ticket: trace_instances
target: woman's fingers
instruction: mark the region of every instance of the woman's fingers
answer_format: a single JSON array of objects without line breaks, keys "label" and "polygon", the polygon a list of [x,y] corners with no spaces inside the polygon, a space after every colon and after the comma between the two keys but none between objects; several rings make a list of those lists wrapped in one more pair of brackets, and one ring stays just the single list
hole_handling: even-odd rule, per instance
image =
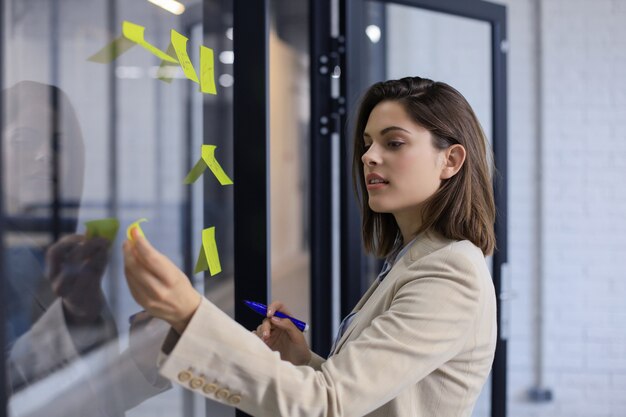
[{"label": "woman's fingers", "polygon": [[168,322],[178,333],[182,333],[189,321],[201,302],[202,297],[193,287],[185,275],[168,259],[157,251],[153,249],[146,239],[139,237],[135,234],[133,241],[125,241],[123,247],[125,262],[125,272],[129,289],[134,299],[152,315]]},{"label": "woman's fingers", "polygon": [[253,333],[262,340],[263,340],[262,333],[263,335],[263,324],[260,324],[254,331],[253,329]]},{"label": "woman's fingers", "polygon": [[262,322],[253,332],[262,340],[268,344],[271,345],[275,340],[278,336],[276,330],[278,329],[273,325],[275,324],[269,320],[271,319],[265,318]]},{"label": "woman's fingers", "polygon": [[131,230],[131,235],[133,238],[130,247],[136,256],[138,262],[158,277],[160,272],[162,272],[164,267],[164,258],[159,251],[154,248],[148,240],[148,239],[140,235],[140,234],[136,227]]},{"label": "woman's fingers", "polygon": [[132,245],[129,241],[125,241],[122,246],[123,253],[124,257],[125,273],[126,271],[127,276],[134,274],[135,270],[138,268],[136,259],[132,249]]},{"label": "woman's fingers", "polygon": [[291,340],[295,342],[303,338],[302,332],[298,329],[292,321],[288,319],[279,318],[279,317],[274,316],[270,319],[272,326],[277,328],[286,332]]},{"label": "woman's fingers", "polygon": [[[152,246],[148,239],[138,234],[138,232],[135,227],[131,232],[133,239],[129,244],[131,251],[135,257],[136,261],[145,271],[158,280],[167,287],[172,287],[179,283],[181,277],[185,275],[172,261]],[[187,277],[183,281],[188,282]]]},{"label": "woman's fingers", "polygon": [[273,316],[276,311],[279,311],[285,314],[290,315],[292,314],[285,308],[284,304],[280,301],[274,301],[268,306],[267,311],[267,317],[269,318]]},{"label": "woman's fingers", "polygon": [[163,272],[160,257],[160,253],[153,248],[146,238],[139,236],[135,227],[131,233],[133,236],[133,241],[125,241],[123,247],[125,262],[125,271],[137,280],[142,275],[146,275],[150,277],[159,278],[159,271]]},{"label": "woman's fingers", "polygon": [[260,326],[260,336],[262,340],[267,341],[269,339],[271,332],[271,324],[268,318],[264,319]]},{"label": "woman's fingers", "polygon": [[146,284],[145,279],[149,280],[149,278],[143,277],[142,273],[144,269],[142,265],[138,263],[130,242],[126,241],[123,245],[124,261],[124,268],[130,292],[134,299],[141,305],[145,307],[144,302],[145,304],[144,298],[148,289]]}]

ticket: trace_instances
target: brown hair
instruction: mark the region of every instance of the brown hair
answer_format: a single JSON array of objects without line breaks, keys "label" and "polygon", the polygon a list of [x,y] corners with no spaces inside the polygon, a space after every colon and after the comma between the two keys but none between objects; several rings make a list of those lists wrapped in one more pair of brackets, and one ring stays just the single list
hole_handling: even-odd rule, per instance
[{"label": "brown hair", "polygon": [[491,173],[493,165],[492,153],[480,124],[470,105],[458,91],[447,84],[418,77],[407,77],[397,80],[392,80],[376,83],[367,90],[360,103],[354,133],[354,148],[352,172],[355,189],[362,213],[362,235],[366,251],[381,257],[387,256],[398,248],[401,238],[400,231],[393,215],[389,213],[376,213],[369,207],[367,190],[363,172],[363,163],[361,158],[365,151],[363,134],[371,112],[381,101],[395,101],[403,105],[409,116],[418,124],[430,131],[433,139],[433,146],[441,150],[446,149],[454,144],[461,144],[466,149],[466,160],[457,174],[443,181],[436,193],[423,203],[421,227],[416,234],[432,229],[449,239],[471,241],[486,255],[492,254],[495,247],[494,225],[496,212],[493,194]]}]

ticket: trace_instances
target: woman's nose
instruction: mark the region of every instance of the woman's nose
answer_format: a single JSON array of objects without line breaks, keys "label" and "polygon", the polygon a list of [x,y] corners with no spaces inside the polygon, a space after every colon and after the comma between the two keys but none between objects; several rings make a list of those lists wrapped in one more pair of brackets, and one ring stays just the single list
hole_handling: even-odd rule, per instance
[{"label": "woman's nose", "polygon": [[40,162],[47,162],[51,161],[51,152],[48,145],[46,144],[41,146],[40,146],[35,153],[35,161]]},{"label": "woman's nose", "polygon": [[371,166],[377,165],[380,161],[380,158],[378,154],[373,150],[373,146],[370,146],[367,151],[363,154],[361,159],[364,165]]}]

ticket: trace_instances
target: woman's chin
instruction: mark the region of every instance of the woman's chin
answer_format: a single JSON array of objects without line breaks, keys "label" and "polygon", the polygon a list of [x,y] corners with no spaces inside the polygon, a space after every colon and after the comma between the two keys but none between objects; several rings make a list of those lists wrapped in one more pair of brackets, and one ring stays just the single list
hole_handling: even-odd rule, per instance
[{"label": "woman's chin", "polygon": [[368,204],[370,209],[374,212],[380,214],[385,213],[389,213],[391,212],[391,208],[384,204],[380,204],[379,202],[373,201],[370,199]]}]

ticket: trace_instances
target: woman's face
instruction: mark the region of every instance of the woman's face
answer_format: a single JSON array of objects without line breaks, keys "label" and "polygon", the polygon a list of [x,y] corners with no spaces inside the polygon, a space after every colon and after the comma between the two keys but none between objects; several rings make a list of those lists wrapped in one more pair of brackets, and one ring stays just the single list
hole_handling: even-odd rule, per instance
[{"label": "woman's face", "polygon": [[444,165],[444,152],[433,147],[431,133],[410,118],[402,104],[395,101],[382,101],[371,111],[364,133],[365,152],[362,156],[365,180],[369,197],[369,206],[374,212],[395,214],[395,216],[408,214],[418,216],[420,212],[420,205],[437,191],[441,183],[441,176]]},{"label": "woman's face", "polygon": [[28,109],[19,109],[17,117],[8,123],[4,132],[5,142],[5,178],[7,213],[11,215],[22,214],[37,207],[41,208],[50,206],[52,185],[52,134],[49,123],[51,118],[49,109],[44,106],[32,104]]},{"label": "woman's face", "polygon": [[[3,128],[3,174],[6,213],[10,216],[49,216],[55,197],[62,208],[61,215],[67,218],[75,218],[77,206],[81,199],[84,173],[84,146],[77,118],[72,106],[67,97],[61,90],[49,85],[28,81],[22,81],[3,91],[7,111]],[[58,195],[53,196],[55,163],[57,165],[56,179],[58,187]]]}]

